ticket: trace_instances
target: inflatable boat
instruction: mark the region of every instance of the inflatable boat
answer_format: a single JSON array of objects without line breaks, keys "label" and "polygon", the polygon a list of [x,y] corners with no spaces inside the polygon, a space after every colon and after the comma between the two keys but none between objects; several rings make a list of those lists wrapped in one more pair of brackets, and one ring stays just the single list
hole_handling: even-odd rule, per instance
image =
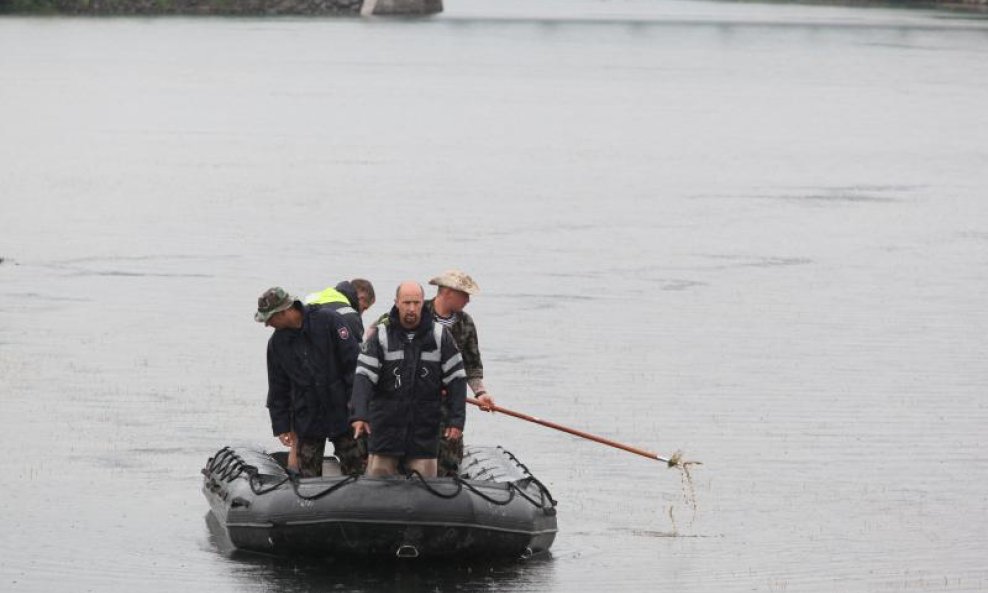
[{"label": "inflatable boat", "polygon": [[278,554],[414,558],[523,558],[548,552],[557,532],[556,503],[548,491],[513,454],[499,447],[467,447],[458,478],[423,478],[417,474],[383,478],[341,475],[334,460],[325,463],[323,477],[301,478],[284,470],[285,454],[272,455],[256,447],[223,447],[203,467],[203,491],[217,520],[236,549]]}]

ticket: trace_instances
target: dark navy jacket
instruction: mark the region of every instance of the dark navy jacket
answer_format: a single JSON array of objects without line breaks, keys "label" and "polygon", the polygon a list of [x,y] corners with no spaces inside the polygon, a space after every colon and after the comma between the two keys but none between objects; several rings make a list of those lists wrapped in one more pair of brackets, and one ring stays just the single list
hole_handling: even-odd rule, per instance
[{"label": "dark navy jacket", "polygon": [[351,421],[362,420],[370,424],[369,452],[413,458],[437,458],[441,417],[442,391],[446,389],[450,410],[447,425],[462,429],[465,421],[466,376],[461,356],[449,331],[435,322],[426,311],[416,330],[407,330],[399,324],[396,307],[392,309],[387,322],[378,324],[376,336],[362,344],[354,381]]},{"label": "dark navy jacket", "polygon": [[330,309],[305,309],[301,329],[278,329],[268,339],[267,360],[269,386],[267,404],[270,414],[273,433],[277,435],[294,430],[300,436],[310,438],[334,438],[349,430],[348,416],[349,398],[360,344],[347,326],[342,316]]}]

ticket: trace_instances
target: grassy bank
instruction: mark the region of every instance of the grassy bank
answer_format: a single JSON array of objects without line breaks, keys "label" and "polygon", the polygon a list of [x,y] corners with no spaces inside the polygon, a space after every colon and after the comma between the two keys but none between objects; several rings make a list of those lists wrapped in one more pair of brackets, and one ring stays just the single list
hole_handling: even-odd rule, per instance
[{"label": "grassy bank", "polygon": [[358,14],[363,0],[0,0],[0,13],[13,14],[33,14],[46,15],[59,14],[82,15],[122,15],[133,14],[150,15],[159,14],[246,15],[291,14],[297,15]]}]

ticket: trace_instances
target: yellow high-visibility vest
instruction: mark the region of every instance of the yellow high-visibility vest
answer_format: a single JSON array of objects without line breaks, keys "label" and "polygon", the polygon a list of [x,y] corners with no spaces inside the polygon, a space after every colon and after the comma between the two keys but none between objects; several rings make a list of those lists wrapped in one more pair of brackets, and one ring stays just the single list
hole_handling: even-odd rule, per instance
[{"label": "yellow high-visibility vest", "polygon": [[332,287],[329,287],[319,292],[313,293],[306,296],[304,300],[305,304],[312,305],[322,305],[330,303],[342,303],[350,306],[349,300],[344,294]]}]

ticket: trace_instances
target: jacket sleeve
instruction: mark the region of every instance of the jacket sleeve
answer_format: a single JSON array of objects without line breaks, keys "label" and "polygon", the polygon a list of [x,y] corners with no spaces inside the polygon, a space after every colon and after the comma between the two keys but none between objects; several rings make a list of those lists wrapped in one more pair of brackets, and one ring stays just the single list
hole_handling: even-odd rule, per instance
[{"label": "jacket sleeve", "polygon": [[331,317],[333,348],[335,352],[340,370],[340,375],[347,387],[348,395],[352,388],[357,361],[360,352],[360,343],[348,325],[346,319],[334,311]]},{"label": "jacket sleeve", "polygon": [[468,379],[482,379],[484,375],[477,330],[472,318],[463,312],[463,321],[461,351],[463,358],[465,371]]},{"label": "jacket sleeve", "polygon": [[273,433],[275,436],[292,431],[291,382],[278,360],[273,347],[274,339],[268,341],[266,359],[267,357],[268,385],[267,406],[270,415]]},{"label": "jacket sleeve", "polygon": [[[369,403],[378,382],[381,365],[381,351],[379,341],[375,338],[366,341],[360,345],[353,382],[353,388],[350,401],[350,423],[358,420],[369,421],[368,412]],[[378,326],[377,331],[388,331],[382,326]]]},{"label": "jacket sleeve", "polygon": [[466,384],[466,374],[463,363],[463,359],[449,330],[444,328],[441,349],[441,366],[443,374],[442,381],[447,391],[447,396],[449,404],[449,412],[448,425],[462,430],[465,426]]}]

